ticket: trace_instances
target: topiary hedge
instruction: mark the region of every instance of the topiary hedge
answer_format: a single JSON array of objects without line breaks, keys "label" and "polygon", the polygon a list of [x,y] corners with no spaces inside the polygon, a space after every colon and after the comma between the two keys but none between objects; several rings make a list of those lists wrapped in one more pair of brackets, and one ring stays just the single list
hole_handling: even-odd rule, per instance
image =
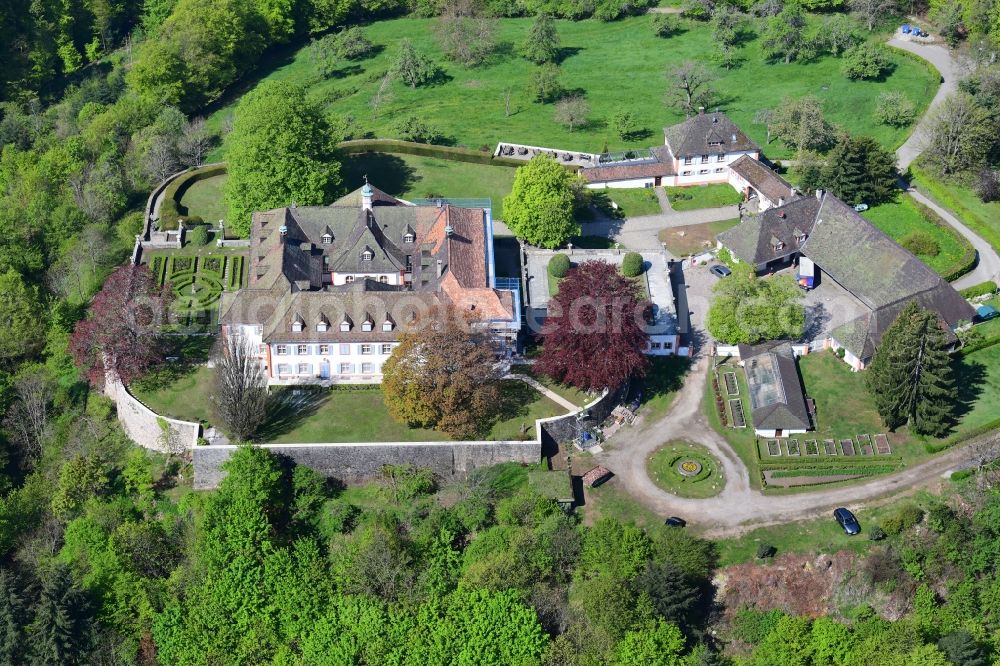
[{"label": "topiary hedge", "polygon": [[911,231],[903,236],[899,241],[901,246],[913,254],[931,257],[937,256],[940,251],[940,247],[937,241],[930,234],[920,231]]},{"label": "topiary hedge", "polygon": [[513,167],[524,166],[524,161],[498,157],[493,157],[492,153],[457,147],[431,145],[399,140],[385,139],[361,139],[341,142],[337,147],[342,151],[349,154],[375,152],[407,154],[480,164]]},{"label": "topiary hedge", "polygon": [[179,221],[182,216],[179,209],[179,201],[184,192],[191,184],[207,178],[225,174],[228,166],[224,163],[220,163],[189,170],[173,180],[164,188],[162,201],[160,205],[158,224],[159,230],[176,230],[179,226]]},{"label": "topiary hedge", "polygon": [[624,276],[632,278],[640,275],[643,271],[644,265],[644,261],[641,254],[634,252],[629,252],[624,256],[621,271]]},{"label": "topiary hedge", "polygon": [[209,238],[208,226],[204,225],[199,225],[189,232],[188,237],[189,241],[194,245],[199,247],[207,245]]},{"label": "topiary hedge", "polygon": [[548,264],[548,271],[551,276],[557,278],[561,278],[565,277],[571,267],[571,262],[568,256],[562,253],[554,254]]}]

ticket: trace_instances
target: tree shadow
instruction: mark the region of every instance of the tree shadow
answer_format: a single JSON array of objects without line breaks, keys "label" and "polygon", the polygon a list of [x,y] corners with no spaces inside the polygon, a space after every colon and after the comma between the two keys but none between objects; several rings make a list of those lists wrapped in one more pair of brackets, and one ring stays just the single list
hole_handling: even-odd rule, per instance
[{"label": "tree shadow", "polygon": [[419,179],[414,169],[398,156],[386,153],[363,153],[350,155],[343,162],[343,170],[342,174],[344,185],[348,191],[352,191],[362,186],[365,181],[365,176],[382,190],[389,194],[397,196],[411,190]]},{"label": "tree shadow", "polygon": [[688,358],[675,356],[653,357],[650,366],[646,374],[642,379],[633,400],[638,399],[640,403],[646,403],[656,398],[678,391],[683,385],[684,379],[692,366]]},{"label": "tree shadow", "polygon": [[146,375],[133,383],[142,392],[153,392],[162,387],[173,383],[193,373],[209,359],[216,337],[211,335],[170,335],[162,337],[163,357],[165,361]]},{"label": "tree shadow", "polygon": [[581,47],[562,47],[558,49],[555,60],[556,64],[562,64],[567,59],[578,54],[585,49]]},{"label": "tree shadow", "polygon": [[[519,380],[507,380],[500,383],[500,394],[494,419],[482,429],[487,432],[494,424],[520,417],[527,417],[530,411],[529,407],[538,399],[539,395],[538,391],[528,384]],[[526,422],[529,435],[533,435],[533,423]]]},{"label": "tree shadow", "polygon": [[954,405],[953,417],[955,422],[959,421],[962,417],[971,411],[982,392],[982,386],[987,377],[987,368],[982,363],[964,358],[958,358],[953,363],[953,369],[955,382]]},{"label": "tree shadow", "polygon": [[219,110],[237,101],[245,94],[254,88],[257,84],[275,71],[292,63],[302,44],[294,43],[268,49],[253,69],[246,73],[229,86],[225,90],[220,96],[203,107],[200,113],[206,117]]},{"label": "tree shadow", "polygon": [[340,78],[362,74],[364,71],[363,65],[352,62],[343,67],[335,69],[329,77],[322,77],[322,80],[326,80]]},{"label": "tree shadow", "polygon": [[262,441],[269,441],[292,430],[304,420],[314,415],[329,398],[329,390],[315,386],[297,386],[295,387],[284,387],[273,390],[269,401],[267,418],[256,434],[255,439]]}]

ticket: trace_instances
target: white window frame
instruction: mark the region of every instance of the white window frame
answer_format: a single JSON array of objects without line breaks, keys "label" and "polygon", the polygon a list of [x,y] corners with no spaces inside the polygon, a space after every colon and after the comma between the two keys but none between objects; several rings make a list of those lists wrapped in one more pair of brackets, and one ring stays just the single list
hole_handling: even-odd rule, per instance
[{"label": "white window frame", "polygon": [[276,345],[275,354],[283,356],[288,355],[288,345],[279,344]]},{"label": "white window frame", "polygon": [[364,343],[359,346],[359,353],[363,355],[368,355],[372,354],[372,345],[369,343]]},{"label": "white window frame", "polygon": [[297,373],[295,374],[301,375],[305,375],[312,374],[312,364],[301,363],[297,365]]},{"label": "white window frame", "polygon": [[388,332],[392,331],[393,327],[393,325],[391,321],[387,321],[383,323],[382,328],[383,332]]},{"label": "white window frame", "polygon": [[344,375],[353,373],[353,367],[351,363],[340,363],[338,366],[338,374]]},{"label": "white window frame", "polygon": [[286,375],[291,374],[291,366],[287,364],[278,364],[277,367],[277,375]]},{"label": "white window frame", "polygon": [[685,166],[694,164],[693,163],[693,157],[685,157],[684,160],[684,164]]},{"label": "white window frame", "polygon": [[374,374],[374,364],[370,362],[366,362],[361,364],[361,374]]},{"label": "white window frame", "polygon": [[339,355],[346,356],[351,354],[350,344],[346,343],[339,343]]},{"label": "white window frame", "polygon": [[303,344],[297,344],[296,347],[296,355],[300,356],[305,355],[310,355],[309,345]]},{"label": "white window frame", "polygon": [[372,261],[374,257],[374,253],[368,250],[364,250],[361,257],[362,261]]},{"label": "white window frame", "polygon": [[327,344],[320,344],[319,347],[319,354],[322,355],[329,355],[329,347],[331,347]]},{"label": "white window frame", "polygon": [[415,242],[415,238],[414,234],[413,234],[408,233],[404,235],[403,243],[411,243]]},{"label": "white window frame", "polygon": [[362,331],[365,332],[371,332],[372,330],[372,323],[370,322],[363,322],[362,327]]},{"label": "white window frame", "polygon": [[350,323],[345,321],[340,324],[340,331],[343,332],[349,332],[350,330]]},{"label": "white window frame", "polygon": [[382,344],[381,345],[381,352],[383,355],[387,355],[391,354],[392,350],[392,345],[388,343],[384,343]]},{"label": "white window frame", "polygon": [[725,153],[718,153],[716,157],[716,161],[719,162],[724,162],[726,158],[726,157]]}]

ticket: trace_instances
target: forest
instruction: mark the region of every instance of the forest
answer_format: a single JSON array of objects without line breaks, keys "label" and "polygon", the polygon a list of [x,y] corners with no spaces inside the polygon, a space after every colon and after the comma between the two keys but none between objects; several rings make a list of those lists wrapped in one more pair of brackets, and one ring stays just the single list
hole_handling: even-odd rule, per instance
[{"label": "forest", "polygon": [[[552,664],[943,665],[987,664],[1000,646],[1000,590],[995,575],[1000,548],[1000,504],[990,469],[966,480],[949,499],[908,513],[884,542],[872,542],[832,607],[811,615],[751,599],[734,604],[713,581],[721,574],[714,543],[668,527],[642,528],[604,516],[568,514],[529,487],[523,467],[486,469],[463,483],[442,484],[421,470],[388,466],[377,483],[347,488],[260,449],[243,447],[228,464],[228,476],[216,492],[191,491],[189,463],[182,457],[152,454],[133,445],[119,427],[112,405],[73,363],[69,338],[108,275],[126,259],[144,222],[142,210],[150,189],[171,173],[202,162],[222,138],[203,118],[237,97],[276,51],[351,25],[400,16],[448,18],[454,35],[473,34],[481,17],[531,16],[543,12],[563,19],[609,21],[644,10],[644,3],[619,0],[489,0],[482,4],[436,0],[9,0],[0,8],[0,165],[0,664]],[[933,1],[930,9],[946,15],[971,39],[996,33],[996,3],[970,1],[955,17],[953,3]],[[842,0],[807,0],[804,9],[821,12],[843,9]],[[696,14],[722,4],[704,0],[685,9]],[[325,118],[333,133],[346,126],[345,118]],[[764,3],[735,2],[741,11],[754,11]]]}]

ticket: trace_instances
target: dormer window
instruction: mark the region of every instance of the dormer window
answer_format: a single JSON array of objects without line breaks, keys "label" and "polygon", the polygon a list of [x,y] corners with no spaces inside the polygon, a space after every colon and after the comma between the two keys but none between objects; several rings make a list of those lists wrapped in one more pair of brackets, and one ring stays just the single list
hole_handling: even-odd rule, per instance
[{"label": "dormer window", "polygon": [[774,245],[774,249],[777,251],[782,250],[784,247],[784,243],[780,241],[776,241]]},{"label": "dormer window", "polygon": [[333,239],[332,235],[328,233],[326,233],[321,237],[322,244],[328,245],[332,243]]},{"label": "dormer window", "polygon": [[366,314],[366,317],[362,324],[362,331],[369,332],[373,330],[373,322],[370,316]]},{"label": "dormer window", "polygon": [[295,332],[300,332],[303,330],[303,326],[301,322],[297,321],[295,321],[292,325],[292,331]]},{"label": "dormer window", "polygon": [[361,259],[364,261],[372,261],[374,257],[374,253],[371,249],[366,247],[361,254]]},{"label": "dormer window", "polygon": [[328,322],[324,319],[317,323],[317,332],[326,332],[329,326]]},{"label": "dormer window", "polygon": [[415,241],[415,235],[412,233],[406,233],[403,238],[403,242],[406,243],[414,243]]},{"label": "dormer window", "polygon": [[393,325],[391,321],[387,321],[383,323],[382,328],[383,332],[391,332],[393,328]]},{"label": "dormer window", "polygon": [[349,320],[346,319],[340,323],[340,331],[343,332],[349,332],[351,328],[351,324]]}]

